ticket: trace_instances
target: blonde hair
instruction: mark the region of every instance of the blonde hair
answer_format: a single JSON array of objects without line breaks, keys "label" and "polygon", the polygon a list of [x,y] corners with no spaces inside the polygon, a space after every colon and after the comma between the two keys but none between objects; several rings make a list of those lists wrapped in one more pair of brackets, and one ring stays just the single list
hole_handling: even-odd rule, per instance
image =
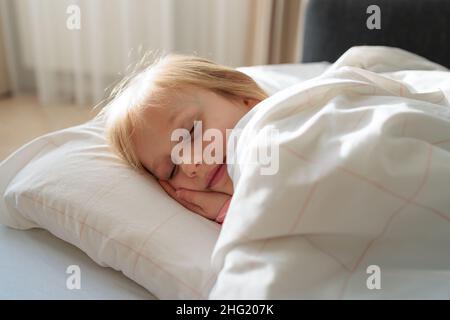
[{"label": "blonde hair", "polygon": [[168,91],[180,89],[187,85],[191,85],[210,90],[227,98],[242,97],[254,99],[261,101],[268,97],[267,93],[257,85],[255,81],[247,75],[230,67],[220,65],[199,56],[175,54],[162,55],[140,71],[135,71],[129,76],[124,78],[112,91],[109,98],[109,102],[99,113],[96,118],[101,118],[105,120],[105,133],[108,143],[116,154],[127,162],[133,168],[141,172],[145,170],[138,158],[131,138],[136,125],[142,121],[141,111],[146,105],[163,106]]}]

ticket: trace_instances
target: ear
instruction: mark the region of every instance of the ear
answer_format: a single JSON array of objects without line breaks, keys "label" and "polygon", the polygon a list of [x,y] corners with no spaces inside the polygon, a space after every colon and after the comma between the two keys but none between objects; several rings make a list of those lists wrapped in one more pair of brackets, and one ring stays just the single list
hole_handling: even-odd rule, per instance
[{"label": "ear", "polygon": [[243,102],[245,106],[246,105],[249,109],[251,109],[260,102],[260,100],[249,98],[243,98]]}]

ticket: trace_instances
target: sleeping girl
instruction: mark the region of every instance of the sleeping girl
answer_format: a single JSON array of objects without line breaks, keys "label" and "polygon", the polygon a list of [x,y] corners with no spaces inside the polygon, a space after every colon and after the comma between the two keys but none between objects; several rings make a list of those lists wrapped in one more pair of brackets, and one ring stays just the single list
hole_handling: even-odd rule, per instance
[{"label": "sleeping girl", "polygon": [[[220,224],[223,222],[233,193],[233,184],[227,172],[226,156],[227,134],[248,111],[268,96],[251,77],[235,69],[220,65],[199,57],[175,54],[169,54],[159,59],[132,78],[116,96],[113,108],[108,109],[106,132],[108,141],[113,150],[135,169],[142,173],[150,174],[156,178],[163,189],[174,199],[188,209]],[[203,161],[204,150],[215,140],[205,141],[202,134],[197,134],[196,123],[200,123],[203,132],[212,128],[219,130],[222,136],[222,161]],[[183,155],[182,160],[174,158],[173,149],[180,141],[174,141],[172,135],[176,129],[184,129],[188,136],[183,139],[192,145],[191,155]],[[198,139],[202,139],[200,148],[193,148]]]}]

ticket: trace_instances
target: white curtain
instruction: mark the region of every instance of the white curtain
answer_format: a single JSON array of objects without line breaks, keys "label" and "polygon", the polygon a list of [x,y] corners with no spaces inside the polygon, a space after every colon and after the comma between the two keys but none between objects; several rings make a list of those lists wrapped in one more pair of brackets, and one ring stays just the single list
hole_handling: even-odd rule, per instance
[{"label": "white curtain", "polygon": [[[75,103],[80,105],[95,104],[105,96],[105,90],[126,73],[128,67],[137,62],[144,52],[151,50],[156,53],[174,52],[199,55],[232,67],[283,62],[299,62],[299,51],[298,14],[290,18],[295,32],[288,37],[284,35],[280,44],[280,36],[274,38],[274,33],[283,33],[281,29],[271,30],[285,18],[280,11],[280,3],[285,3],[284,10],[290,6],[300,12],[299,0],[38,0],[0,0],[0,7],[3,36],[10,85],[14,94],[34,90],[43,104]],[[69,29],[65,24],[72,15],[66,11],[71,4],[80,9],[80,29]],[[281,62],[279,51],[288,42],[290,58]],[[278,58],[273,58],[274,46]]]}]

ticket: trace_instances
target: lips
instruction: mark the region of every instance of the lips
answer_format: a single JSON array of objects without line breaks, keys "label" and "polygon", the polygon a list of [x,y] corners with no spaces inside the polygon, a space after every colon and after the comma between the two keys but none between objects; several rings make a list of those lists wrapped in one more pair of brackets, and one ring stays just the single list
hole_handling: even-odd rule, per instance
[{"label": "lips", "polygon": [[226,164],[225,162],[222,164],[220,164],[215,167],[215,168],[208,173],[206,181],[207,181],[207,187],[205,188],[209,188],[216,184],[219,181],[223,174],[224,170],[225,168],[226,170]]}]

